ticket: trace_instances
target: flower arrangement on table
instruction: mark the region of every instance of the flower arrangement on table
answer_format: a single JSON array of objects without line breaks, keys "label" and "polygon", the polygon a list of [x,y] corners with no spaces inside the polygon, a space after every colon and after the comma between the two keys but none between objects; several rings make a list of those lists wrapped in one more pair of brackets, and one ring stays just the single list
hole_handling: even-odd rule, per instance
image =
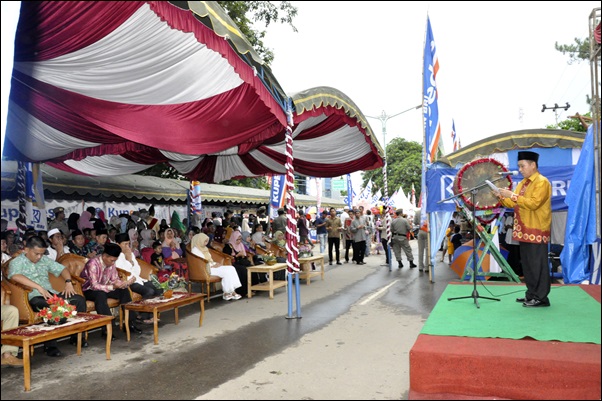
[{"label": "flower arrangement on table", "polygon": [[170,291],[188,292],[187,291],[188,282],[183,278],[174,272],[170,275],[168,279],[162,282],[156,275],[152,274],[150,276],[150,280],[156,288],[161,289],[165,292]]},{"label": "flower arrangement on table", "polygon": [[76,306],[69,304],[65,299],[61,298],[55,294],[47,300],[49,306],[44,308],[37,313],[37,316],[41,318],[48,324],[58,324],[66,322],[68,318],[73,317],[77,315]]},{"label": "flower arrangement on table", "polygon": [[274,256],[272,252],[269,252],[269,253],[262,255],[260,255],[261,259],[267,264],[270,265],[274,265],[277,261],[276,257]]}]

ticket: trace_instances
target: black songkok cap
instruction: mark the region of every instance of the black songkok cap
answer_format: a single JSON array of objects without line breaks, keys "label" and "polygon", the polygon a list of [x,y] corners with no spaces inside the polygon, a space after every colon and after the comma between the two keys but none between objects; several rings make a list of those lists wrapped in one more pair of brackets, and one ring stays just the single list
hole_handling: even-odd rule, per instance
[{"label": "black songkok cap", "polygon": [[130,239],[128,233],[120,233],[115,236],[115,241],[118,245],[119,244],[123,242],[127,242],[131,240]]},{"label": "black songkok cap", "polygon": [[109,243],[105,245],[104,251],[103,253],[107,254],[110,256],[115,257],[119,257],[119,256],[121,252],[121,248],[117,244]]},{"label": "black songkok cap", "polygon": [[520,151],[519,153],[518,151],[518,156],[517,160],[520,161],[522,160],[533,161],[537,163],[539,158],[539,154],[531,151]]}]

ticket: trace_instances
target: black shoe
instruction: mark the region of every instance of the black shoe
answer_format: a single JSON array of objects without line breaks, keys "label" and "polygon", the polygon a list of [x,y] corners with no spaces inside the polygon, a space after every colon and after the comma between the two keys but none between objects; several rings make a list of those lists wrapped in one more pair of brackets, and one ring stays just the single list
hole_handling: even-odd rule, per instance
[{"label": "black shoe", "polygon": [[548,301],[543,301],[535,299],[531,299],[531,300],[524,302],[523,305],[525,307],[548,307],[550,306],[550,302]]},{"label": "black shoe", "polygon": [[342,265],[342,263],[337,261],[336,264],[338,265]]},{"label": "black shoe", "polygon": [[410,261],[410,268],[415,268],[418,266],[412,261]]},{"label": "black shoe", "polygon": [[[88,346],[88,342],[84,339],[82,337],[81,347],[83,348],[87,348]],[[69,342],[73,345],[77,345],[77,337],[71,337]]]},{"label": "black shoe", "polygon": [[[107,333],[108,332],[104,331],[102,333],[102,338],[105,339],[107,338]],[[113,341],[117,340],[116,336],[113,334],[112,333],[111,340],[112,341]]]},{"label": "black shoe", "polygon": [[330,260],[329,265],[332,265],[334,263],[331,261]]},{"label": "black shoe", "polygon": [[526,297],[522,297],[520,298],[516,298],[516,302],[519,303],[524,303],[530,299],[524,298]]},{"label": "black shoe", "polygon": [[400,261],[398,261],[398,268],[400,269],[404,267],[403,263]]},{"label": "black shoe", "polygon": [[135,333],[140,334],[142,333],[142,330],[138,328],[138,327],[134,325],[130,325],[130,331]]},{"label": "black shoe", "polygon": [[60,350],[55,346],[51,346],[49,347],[45,347],[44,350],[47,356],[52,357],[60,357],[62,354]]}]

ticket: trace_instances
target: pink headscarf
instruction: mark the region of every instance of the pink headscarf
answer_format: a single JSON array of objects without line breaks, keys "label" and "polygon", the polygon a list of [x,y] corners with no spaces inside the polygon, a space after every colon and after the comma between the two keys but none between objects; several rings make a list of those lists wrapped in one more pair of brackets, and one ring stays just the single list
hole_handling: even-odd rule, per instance
[{"label": "pink headscarf", "polygon": [[91,216],[91,212],[85,211],[80,215],[80,217],[77,224],[78,224],[78,227],[82,232],[84,228],[88,228],[93,229],[94,227],[93,223],[90,220]]},{"label": "pink headscarf", "polygon": [[[232,248],[236,253],[241,252],[242,252],[245,257],[246,255],[246,251],[244,245],[242,241],[242,236],[240,231],[236,230],[234,230],[231,235],[229,239],[229,243]],[[237,241],[240,237],[241,241]]]}]

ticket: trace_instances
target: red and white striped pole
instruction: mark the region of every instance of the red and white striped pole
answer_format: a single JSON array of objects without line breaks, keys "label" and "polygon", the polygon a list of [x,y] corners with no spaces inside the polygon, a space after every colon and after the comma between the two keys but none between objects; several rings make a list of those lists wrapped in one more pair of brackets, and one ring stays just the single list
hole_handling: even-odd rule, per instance
[{"label": "red and white striped pole", "polygon": [[[286,174],[287,221],[286,232],[287,267],[288,309],[287,319],[301,318],[300,287],[300,280],[299,276],[300,266],[298,258],[298,243],[297,228],[296,211],[293,192],[294,188],[293,145],[292,129],[293,121],[291,100],[289,98],[289,106],[287,111],[288,123],[285,134]],[[295,289],[297,310],[296,308],[296,318],[293,314],[293,288]]]},{"label": "red and white striped pole", "polygon": [[287,126],[285,135],[286,147],[285,151],[286,157],[286,185],[287,207],[287,219],[286,236],[287,242],[286,246],[287,252],[287,268],[290,273],[299,271],[297,227],[296,211],[293,193],[294,187],[293,149],[292,128]]},{"label": "red and white striped pole", "polygon": [[[384,251],[387,252],[387,258],[389,262],[388,266],[390,271],[392,270],[391,249],[391,217],[389,211],[389,206],[386,205],[384,208],[385,214],[385,221],[387,244],[387,249]],[[385,155],[383,171],[384,194],[388,204],[389,202],[388,191],[387,168],[388,163]]]}]

